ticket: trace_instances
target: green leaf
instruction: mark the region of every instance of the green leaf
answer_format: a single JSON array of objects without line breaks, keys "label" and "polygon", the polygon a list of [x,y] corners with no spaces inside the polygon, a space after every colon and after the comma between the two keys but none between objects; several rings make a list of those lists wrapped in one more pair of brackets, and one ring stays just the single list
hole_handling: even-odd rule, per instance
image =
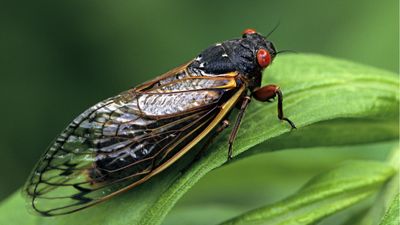
[{"label": "green leaf", "polygon": [[177,224],[188,225],[186,224],[195,225],[216,224],[219,222],[225,221],[226,219],[239,214],[243,211],[227,204],[216,205],[214,204],[207,204],[205,205],[198,206],[196,205],[192,205],[176,209],[176,207],[170,212],[162,224],[165,225],[179,225]]},{"label": "green leaf", "polygon": [[[253,154],[292,147],[306,147],[343,145],[367,143],[397,139],[398,135],[397,125],[398,121],[399,95],[398,91],[399,81],[395,74],[366,66],[317,55],[296,54],[278,57],[264,75],[264,84],[271,83],[279,84],[284,93],[284,110],[286,115],[297,124],[298,129],[291,132],[287,124],[279,121],[276,114],[276,103],[268,104],[253,101],[246,115],[234,146],[234,155],[243,157],[247,154]],[[5,200],[0,206],[0,225],[11,221],[20,220],[22,224],[96,224],[160,224],[167,213],[186,191],[196,183],[199,179],[212,170],[226,163],[227,151],[227,137],[230,131],[226,131],[218,139],[216,143],[209,148],[201,159],[192,163],[187,169],[181,170],[192,160],[190,154],[170,168],[153,178],[148,182],[110,200],[85,210],[68,215],[51,218],[41,218],[28,214],[24,208],[25,203],[18,193]]]},{"label": "green leaf", "polygon": [[[324,171],[328,171],[347,160],[384,161],[392,149],[399,145],[397,141],[351,146],[321,147],[298,149],[291,149],[263,154],[258,154],[220,168],[211,172],[204,177],[185,194],[168,214],[162,224],[166,225],[189,224],[217,224],[256,208],[272,204],[281,200],[297,192],[304,183],[308,180]],[[371,206],[377,206],[376,198],[368,198],[368,199],[337,213],[322,221],[318,225],[356,225]],[[382,216],[381,214],[373,225],[378,224]]]},{"label": "green leaf", "polygon": [[384,216],[380,224],[381,225],[398,225],[400,222],[400,216],[399,212],[400,210],[400,206],[399,201],[400,203],[399,193],[397,193],[397,194],[393,200],[388,210]]},{"label": "green leaf", "polygon": [[[388,208],[383,217],[380,223],[380,225],[396,225],[400,224],[400,205],[399,182],[399,174],[396,175],[391,181],[388,185],[388,186],[385,190],[383,198],[386,200],[384,206],[391,204],[387,207],[383,208]],[[399,173],[400,172],[399,168],[400,162],[400,150],[398,147],[394,152],[391,158],[391,163],[396,169],[397,167],[397,173]]]},{"label": "green leaf", "polygon": [[389,178],[396,172],[391,166],[382,163],[363,161],[350,161],[328,172],[314,178],[295,194],[284,200],[269,206],[257,209],[249,212],[223,223],[224,225],[233,224],[237,225],[244,224],[296,224],[300,225],[305,224],[313,224],[328,216],[352,205],[368,197],[372,194]]},{"label": "green leaf", "polygon": [[[380,192],[376,199],[375,198],[374,203],[372,206],[359,222],[357,225],[373,225],[377,224],[381,222],[383,217],[387,219],[388,213],[393,213],[391,207],[396,203],[392,201],[394,201],[399,192],[399,179],[398,172],[399,174],[400,156],[400,151],[399,146],[395,146],[397,147],[393,150],[387,163],[391,165],[397,169],[397,175],[392,177],[392,178],[385,186]],[[388,220],[391,221],[391,219]]]}]

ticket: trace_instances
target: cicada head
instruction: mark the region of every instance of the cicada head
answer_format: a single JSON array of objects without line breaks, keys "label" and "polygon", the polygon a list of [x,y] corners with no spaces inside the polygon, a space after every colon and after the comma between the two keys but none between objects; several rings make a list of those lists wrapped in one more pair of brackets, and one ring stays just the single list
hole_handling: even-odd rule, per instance
[{"label": "cicada head", "polygon": [[259,34],[253,29],[246,29],[243,33],[240,45],[247,49],[242,49],[242,51],[234,51],[234,55],[242,60],[247,57],[252,59],[251,62],[244,63],[248,68],[248,72],[260,70],[260,71],[264,69],[272,63],[272,61],[275,57],[277,52],[272,42],[268,40],[263,36]]},{"label": "cicada head", "polygon": [[255,84],[250,84],[250,86],[257,86],[261,79],[262,71],[271,64],[275,57],[277,52],[272,42],[252,29],[247,29],[242,33],[242,38],[230,40],[220,43],[214,45],[201,52],[189,66],[189,69],[200,71],[206,74],[213,74],[217,75],[234,71],[237,71],[241,74],[248,80]]}]

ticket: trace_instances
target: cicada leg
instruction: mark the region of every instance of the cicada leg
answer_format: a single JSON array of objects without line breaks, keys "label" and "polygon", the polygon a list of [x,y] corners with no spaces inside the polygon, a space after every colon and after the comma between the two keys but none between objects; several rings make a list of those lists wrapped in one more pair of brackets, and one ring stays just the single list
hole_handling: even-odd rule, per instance
[{"label": "cicada leg", "polygon": [[[200,159],[205,150],[214,142],[216,137],[218,137],[218,135],[230,125],[229,121],[226,119],[222,121],[216,129],[214,133],[212,135],[208,136],[206,140],[205,139],[204,144],[201,148],[196,154],[193,159],[192,163]],[[186,172],[186,170],[190,168],[190,165],[187,166],[180,171],[182,174]]]},{"label": "cicada leg", "polygon": [[214,142],[216,137],[224,130],[228,127],[229,127],[230,122],[226,119],[224,120],[223,120],[219,126],[215,131],[215,133],[214,133],[208,137],[204,144],[196,155],[195,158],[195,160],[199,159],[205,150]]},{"label": "cicada leg", "polygon": [[291,120],[284,116],[283,109],[283,95],[279,87],[279,86],[271,84],[272,85],[267,85],[263,87],[257,89],[252,92],[253,96],[256,100],[264,102],[266,101],[271,102],[277,95],[278,99],[278,103],[277,107],[278,111],[278,118],[281,120],[288,122],[292,129],[296,129],[295,125]]},{"label": "cicada leg", "polygon": [[232,159],[232,153],[233,143],[237,135],[237,133],[239,129],[241,121],[248,106],[251,100],[251,97],[247,95],[243,97],[243,100],[241,104],[240,110],[237,116],[237,118],[235,122],[235,124],[231,132],[229,139],[228,160],[228,161]]}]

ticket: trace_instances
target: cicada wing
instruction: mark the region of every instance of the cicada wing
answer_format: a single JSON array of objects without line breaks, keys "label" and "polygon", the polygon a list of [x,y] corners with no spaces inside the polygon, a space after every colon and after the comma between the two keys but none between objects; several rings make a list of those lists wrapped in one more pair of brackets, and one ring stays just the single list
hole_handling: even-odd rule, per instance
[{"label": "cicada wing", "polygon": [[[110,110],[110,105],[115,104],[115,100],[108,100],[93,107],[90,113],[86,112],[68,126],[50,147],[34,170],[25,187],[27,195],[31,198],[33,208],[38,212],[46,216],[68,213],[88,206],[121,189],[142,179],[164,160],[176,143],[185,143],[186,139],[193,137],[198,129],[204,129],[219,110],[214,106],[187,115],[157,120],[147,119],[128,112],[118,112]],[[108,101],[114,102],[108,105]],[[127,117],[131,117],[128,122]]]},{"label": "cicada wing", "polygon": [[225,85],[223,89],[215,86],[225,83],[232,83],[232,78],[226,78],[226,81],[218,80],[214,82],[202,82],[203,86],[197,84],[185,88],[185,90],[169,91],[175,87],[182,87],[181,83],[175,78],[171,81],[176,86],[168,86],[169,82],[163,82],[162,85],[153,83],[146,87],[146,92],[132,90],[101,102],[90,108],[75,119],[50,146],[35,168],[25,186],[25,191],[31,202],[33,209],[42,215],[49,216],[64,214],[76,211],[88,207],[136,185],[143,182],[155,174],[167,167],[209,132],[233,106],[243,91],[245,87],[233,90]]}]

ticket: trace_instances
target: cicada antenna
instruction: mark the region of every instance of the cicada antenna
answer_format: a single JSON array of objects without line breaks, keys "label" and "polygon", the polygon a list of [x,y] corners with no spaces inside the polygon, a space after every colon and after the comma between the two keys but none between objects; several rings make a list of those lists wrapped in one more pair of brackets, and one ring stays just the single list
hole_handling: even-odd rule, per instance
[{"label": "cicada antenna", "polygon": [[278,21],[276,25],[275,24],[274,28],[264,37],[267,38],[280,26],[280,21]]},{"label": "cicada antenna", "polygon": [[286,53],[299,53],[297,51],[293,50],[279,50],[281,51],[277,51],[276,54],[277,56],[277,54]]}]

